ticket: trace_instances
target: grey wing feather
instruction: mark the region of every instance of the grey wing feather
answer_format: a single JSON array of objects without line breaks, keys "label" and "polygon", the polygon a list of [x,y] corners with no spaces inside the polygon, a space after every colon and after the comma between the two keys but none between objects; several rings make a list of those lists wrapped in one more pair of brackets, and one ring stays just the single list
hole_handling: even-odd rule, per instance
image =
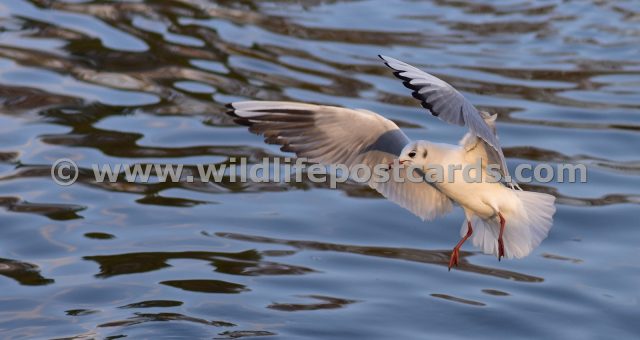
[{"label": "grey wing feather", "polygon": [[456,90],[446,82],[434,76],[396,59],[380,55],[380,57],[388,67],[394,70],[394,75],[403,81],[404,86],[413,90],[412,96],[421,101],[422,106],[427,109],[435,116],[448,123],[467,127],[471,133],[484,141],[493,150],[487,151],[497,156],[503,177],[508,176],[508,169],[495,129],[489,126],[480,112]]},{"label": "grey wing feather", "polygon": [[[230,115],[234,116],[236,122],[249,126],[250,131],[264,136],[267,143],[282,145],[281,150],[294,153],[298,156],[324,165],[344,164],[350,168],[363,163],[372,170],[377,164],[388,164],[396,159],[405,145],[409,144],[409,139],[395,123],[371,111],[289,102],[256,101],[230,103]],[[422,219],[432,219],[451,210],[452,206],[451,200],[436,188],[425,182],[415,183],[407,180],[400,184],[392,180],[380,184],[373,176],[368,184],[390,200],[411,211]],[[405,171],[399,171],[404,176]]]},{"label": "grey wing feather", "polygon": [[[501,161],[500,156],[493,147],[489,146],[485,141],[477,136],[473,132],[469,131],[464,136],[459,143],[465,149],[465,157],[468,162],[475,163],[479,157],[482,161],[482,163],[485,167],[489,165],[496,165],[501,167]],[[491,115],[480,110],[480,113],[491,130],[495,133],[495,120],[498,114]],[[500,175],[505,176],[504,172]]]}]

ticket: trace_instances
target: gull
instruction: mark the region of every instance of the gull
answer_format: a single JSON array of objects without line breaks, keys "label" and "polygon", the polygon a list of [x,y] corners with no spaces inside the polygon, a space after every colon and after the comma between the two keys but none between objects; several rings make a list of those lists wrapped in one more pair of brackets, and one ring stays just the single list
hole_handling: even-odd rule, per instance
[{"label": "gull", "polygon": [[[399,181],[393,180],[381,182],[371,178],[367,184],[385,197],[410,211],[424,221],[450,212],[455,203],[464,209],[465,220],[460,230],[461,238],[451,253],[448,269],[458,265],[460,249],[465,241],[472,237],[472,243],[486,254],[496,255],[498,259],[525,257],[546,238],[553,222],[555,196],[542,193],[524,191],[510,178],[504,155],[497,136],[495,123],[497,115],[478,110],[447,82],[397,59],[379,55],[384,62],[431,114],[448,123],[467,127],[468,131],[457,146],[424,140],[411,141],[394,122],[372,111],[284,101],[240,101],[229,104],[229,113],[237,123],[248,126],[251,132],[264,136],[267,143],[280,145],[283,152],[291,152],[310,161],[324,165],[342,164],[352,168],[359,164],[372,168],[381,164],[409,166],[425,178],[421,181]],[[462,176],[452,176],[449,172],[439,181],[427,180],[435,175],[433,165],[450,166],[468,166],[481,161],[481,181],[470,181]],[[409,173],[401,170],[403,180]]]}]

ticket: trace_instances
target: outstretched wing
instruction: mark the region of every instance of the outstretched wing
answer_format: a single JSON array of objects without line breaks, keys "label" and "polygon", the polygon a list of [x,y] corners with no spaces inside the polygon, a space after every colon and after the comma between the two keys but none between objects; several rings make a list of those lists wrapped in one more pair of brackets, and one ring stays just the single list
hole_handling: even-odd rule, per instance
[{"label": "outstretched wing", "polygon": [[[281,151],[294,152],[298,156],[324,165],[343,164],[352,169],[359,164],[365,164],[371,171],[377,164],[388,164],[396,159],[405,145],[409,143],[409,139],[395,123],[371,111],[289,102],[265,101],[245,101],[230,104],[230,115],[234,116],[237,123],[249,126],[251,132],[265,136],[265,142],[282,145]],[[390,200],[409,210],[424,220],[433,218],[451,210],[452,206],[451,200],[436,188],[426,182],[414,183],[407,179],[401,183],[391,180],[378,183],[373,177],[368,184]],[[399,171],[404,176],[406,171]]]},{"label": "outstretched wing", "polygon": [[388,67],[394,70],[394,75],[403,81],[404,86],[413,90],[412,96],[421,101],[422,106],[427,109],[435,116],[446,122],[467,127],[472,135],[481,139],[488,146],[486,153],[494,155],[499,165],[503,178],[508,177],[508,169],[495,129],[488,125],[481,113],[455,89],[443,80],[396,59],[380,55],[380,57]]},{"label": "outstretched wing", "polygon": [[[473,133],[470,131],[465,134],[459,143],[465,149],[465,159],[470,163],[475,163],[478,159],[482,159],[482,164],[486,167],[489,165],[498,165],[502,171],[500,154],[492,147],[488,145],[485,141]],[[491,130],[495,133],[495,120],[498,114],[491,115],[486,112],[480,111],[480,113]],[[518,188],[520,187],[514,182],[509,183]],[[507,173],[501,172],[502,177],[507,176]],[[493,175],[493,173],[487,173],[487,175]]]}]

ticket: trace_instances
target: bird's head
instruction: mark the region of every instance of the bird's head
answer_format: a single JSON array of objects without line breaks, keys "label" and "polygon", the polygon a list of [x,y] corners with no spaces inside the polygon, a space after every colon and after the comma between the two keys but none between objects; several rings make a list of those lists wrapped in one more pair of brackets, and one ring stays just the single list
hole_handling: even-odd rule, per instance
[{"label": "bird's head", "polygon": [[425,141],[414,141],[405,146],[402,151],[398,159],[398,163],[406,165],[414,165],[423,166],[427,164],[427,160],[429,156],[429,143]]}]

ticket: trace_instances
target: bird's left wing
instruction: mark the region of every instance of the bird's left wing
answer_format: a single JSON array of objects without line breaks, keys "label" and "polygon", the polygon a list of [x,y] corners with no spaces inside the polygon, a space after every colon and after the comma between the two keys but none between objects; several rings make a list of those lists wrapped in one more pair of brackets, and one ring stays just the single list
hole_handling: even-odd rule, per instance
[{"label": "bird's left wing", "polygon": [[[459,143],[465,150],[465,159],[470,163],[475,163],[479,158],[485,168],[491,165],[500,167],[502,161],[499,153],[482,139],[470,131],[462,137]],[[491,130],[495,133],[495,122],[497,114],[492,115],[481,110],[480,113]],[[519,186],[514,182],[510,183],[519,189]],[[504,176],[508,174],[503,172],[499,175]],[[489,175],[494,175],[492,171]]]},{"label": "bird's left wing", "polygon": [[484,115],[479,111],[459,92],[448,83],[434,76],[408,64],[393,58],[380,55],[385,64],[394,71],[394,75],[403,81],[404,86],[413,90],[412,96],[421,101],[422,106],[427,109],[435,116],[448,123],[467,127],[471,135],[480,139],[487,144],[487,154],[493,155],[499,166],[503,179],[506,179],[509,174],[505,159],[495,130],[495,126],[491,127],[485,119]]},{"label": "bird's left wing", "polygon": [[[237,123],[249,126],[250,131],[264,136],[267,143],[282,145],[281,150],[294,153],[298,156],[323,165],[343,164],[352,169],[359,164],[365,165],[372,171],[377,164],[388,164],[396,159],[405,145],[409,143],[409,139],[395,123],[371,111],[290,102],[268,101],[243,101],[230,104],[230,115],[234,116]],[[405,181],[397,182],[392,179],[384,182],[377,182],[373,176],[368,184],[390,200],[411,211],[423,219],[431,219],[452,209],[451,200],[436,188],[425,182],[414,183],[404,178],[406,171],[399,171]]]}]

